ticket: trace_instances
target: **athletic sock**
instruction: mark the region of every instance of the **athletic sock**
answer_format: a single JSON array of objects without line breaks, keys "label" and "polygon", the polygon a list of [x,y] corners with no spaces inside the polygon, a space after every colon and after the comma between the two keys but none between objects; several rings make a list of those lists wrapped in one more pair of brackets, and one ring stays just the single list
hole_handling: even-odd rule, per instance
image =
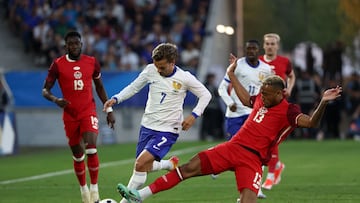
[{"label": "athletic sock", "polygon": [[147,172],[139,172],[134,170],[132,175],[127,186],[130,189],[137,189],[141,187],[146,181],[147,177]]},{"label": "athletic sock", "polygon": [[84,154],[80,153],[82,154],[74,154],[73,157],[73,165],[75,173],[75,174],[77,177],[78,181],[81,187],[86,185],[86,175],[84,159],[85,158]]},{"label": "athletic sock", "polygon": [[167,190],[175,186],[182,181],[182,178],[179,176],[178,171],[180,170],[173,170],[158,178],[152,183],[149,186],[150,189],[152,193],[153,194],[157,193],[161,191]]},{"label": "athletic sock", "polygon": [[154,161],[153,164],[151,171],[155,171],[167,169],[166,170],[172,169],[173,165],[171,161],[167,160],[162,160],[158,161]]},{"label": "athletic sock", "polygon": [[97,184],[98,180],[99,166],[99,160],[97,152],[96,146],[88,145],[86,150],[87,158],[87,164],[90,176],[91,184]]}]

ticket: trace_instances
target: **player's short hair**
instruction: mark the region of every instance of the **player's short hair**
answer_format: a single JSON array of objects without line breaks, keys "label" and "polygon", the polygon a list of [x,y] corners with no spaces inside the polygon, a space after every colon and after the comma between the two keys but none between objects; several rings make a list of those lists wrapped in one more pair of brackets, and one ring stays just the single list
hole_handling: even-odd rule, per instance
[{"label": "player's short hair", "polygon": [[73,37],[79,37],[77,38],[81,39],[81,36],[79,32],[75,31],[71,31],[67,33],[66,34],[64,38],[65,42],[66,42],[68,38]]},{"label": "player's short hair", "polygon": [[274,89],[283,90],[285,87],[285,83],[284,81],[280,76],[276,75],[270,75],[272,76],[268,76],[263,82],[263,85],[269,85],[273,87]]},{"label": "player's short hair", "polygon": [[264,38],[265,41],[265,38],[275,38],[278,44],[279,43],[280,43],[281,38],[280,37],[278,34],[274,33],[269,33],[265,34],[263,38]]},{"label": "player's short hair", "polygon": [[260,46],[260,45],[259,41],[254,39],[249,39],[251,40],[246,41],[246,44],[251,43],[256,44],[259,48]]},{"label": "player's short hair", "polygon": [[173,62],[177,59],[178,55],[178,50],[176,45],[169,43],[160,43],[152,52],[152,59],[155,61],[159,61],[165,59],[169,62]]}]

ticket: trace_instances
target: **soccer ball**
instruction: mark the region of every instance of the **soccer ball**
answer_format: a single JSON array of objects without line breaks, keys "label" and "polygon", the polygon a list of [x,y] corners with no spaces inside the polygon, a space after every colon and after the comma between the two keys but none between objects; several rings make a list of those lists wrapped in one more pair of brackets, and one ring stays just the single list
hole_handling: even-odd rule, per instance
[{"label": "soccer ball", "polygon": [[104,199],[99,202],[100,203],[116,203],[118,202],[112,199],[108,198],[106,199]]}]

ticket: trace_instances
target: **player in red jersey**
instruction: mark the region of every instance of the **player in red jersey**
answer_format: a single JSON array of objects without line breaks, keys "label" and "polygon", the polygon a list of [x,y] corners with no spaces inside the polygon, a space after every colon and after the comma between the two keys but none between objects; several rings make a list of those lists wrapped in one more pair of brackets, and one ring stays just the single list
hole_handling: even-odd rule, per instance
[{"label": "player in red jersey", "polygon": [[[288,58],[278,55],[279,46],[280,42],[280,36],[275,33],[269,33],[264,35],[263,41],[263,47],[266,53],[258,58],[266,63],[270,65],[276,75],[280,76],[286,83],[286,89],[285,93],[286,97],[289,97],[293,88],[295,84],[296,77],[291,63]],[[265,189],[270,190],[274,184],[278,184],[281,179],[281,174],[285,167],[285,164],[280,161],[278,147],[275,147],[272,153],[271,159],[268,164],[268,171],[266,179],[262,186]]]},{"label": "player in red jersey", "polygon": [[117,188],[122,196],[131,202],[141,202],[146,198],[161,191],[169,189],[173,187],[182,181],[192,177],[201,176],[211,174],[217,174],[226,171],[234,171],[238,190],[241,195],[241,203],[255,203],[257,200],[257,193],[261,185],[262,171],[261,166],[267,164],[270,159],[271,152],[294,128],[299,127],[309,128],[318,126],[326,107],[327,103],[341,96],[342,88],[338,87],[332,88],[325,91],[319,104],[311,116],[301,113],[298,105],[288,103],[284,94],[285,90],[285,83],[282,78],[276,75],[269,76],[264,82],[258,95],[250,97],[249,93],[241,84],[234,73],[237,59],[230,57],[231,63],[228,68],[227,73],[237,95],[243,104],[252,108],[253,110],[243,126],[234,136],[230,141],[222,143],[212,148],[202,151],[197,154],[188,162],[158,178],[154,182],[140,190],[129,189],[121,183]]},{"label": "player in red jersey", "polygon": [[[54,60],[49,69],[42,91],[42,95],[47,99],[53,102],[63,109],[63,117],[64,127],[68,141],[70,147],[73,155],[73,166],[80,185],[80,189],[83,203],[90,203],[99,202],[98,183],[99,160],[97,153],[96,143],[98,131],[98,122],[95,101],[93,95],[92,81],[94,82],[97,95],[104,104],[108,98],[101,79],[100,66],[95,57],[88,56],[81,53],[82,44],[81,39],[81,35],[77,32],[72,31],[66,34],[65,39],[65,46],[67,54],[60,57]],[[57,97],[50,92],[57,79],[62,93],[63,98]],[[115,120],[111,107],[107,111],[107,123],[113,129]],[[90,191],[86,183],[85,158],[85,153],[87,156],[87,165],[91,182]]]}]

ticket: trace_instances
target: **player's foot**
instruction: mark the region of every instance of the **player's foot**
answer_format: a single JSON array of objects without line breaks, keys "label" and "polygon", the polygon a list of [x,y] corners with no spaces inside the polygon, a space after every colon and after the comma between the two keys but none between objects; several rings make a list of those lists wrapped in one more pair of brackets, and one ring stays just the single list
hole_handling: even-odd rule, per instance
[{"label": "player's foot", "polygon": [[258,191],[257,198],[261,199],[265,199],[266,197],[266,196],[262,191],[261,189]]},{"label": "player's foot", "polygon": [[142,201],[140,196],[137,190],[133,189],[128,189],[125,185],[121,184],[118,184],[117,189],[118,191],[121,195],[124,198],[130,203],[141,203]]},{"label": "player's foot", "polygon": [[281,163],[279,168],[277,169],[275,169],[274,174],[274,184],[279,184],[281,180],[281,175],[283,171],[285,168],[285,164]]},{"label": "player's foot", "polygon": [[82,203],[91,203],[90,198],[90,193],[88,189],[86,190],[81,190],[81,193]]},{"label": "player's foot", "polygon": [[99,203],[100,202],[99,193],[98,191],[90,191],[90,202],[93,203]]},{"label": "player's foot", "polygon": [[219,175],[217,174],[211,174],[211,178],[214,180],[218,178]]},{"label": "player's foot", "polygon": [[262,188],[266,189],[267,190],[271,190],[272,187],[274,183],[274,181],[268,178],[267,178],[263,184],[262,183]]},{"label": "player's foot", "polygon": [[168,160],[171,162],[173,166],[170,170],[172,170],[176,168],[177,166],[178,168],[179,158],[177,156],[173,156]]}]

